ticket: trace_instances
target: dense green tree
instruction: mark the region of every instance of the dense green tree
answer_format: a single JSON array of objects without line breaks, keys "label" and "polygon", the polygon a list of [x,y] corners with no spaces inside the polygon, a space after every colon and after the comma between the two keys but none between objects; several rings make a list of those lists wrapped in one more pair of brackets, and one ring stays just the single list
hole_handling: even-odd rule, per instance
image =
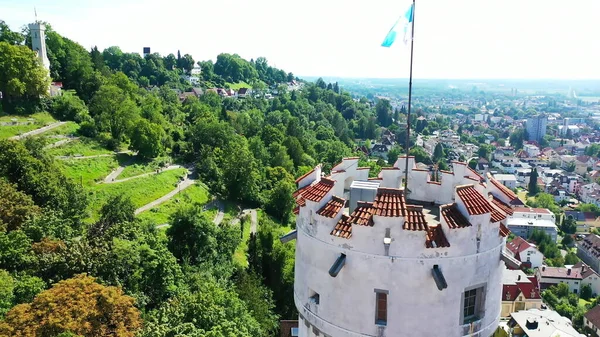
[{"label": "dense green tree", "polygon": [[136,104],[128,96],[122,89],[114,85],[103,85],[95,94],[90,104],[90,112],[102,130],[110,132],[115,146],[119,145],[125,135],[131,130],[135,122],[139,117],[140,111]]},{"label": "dense green tree", "polygon": [[34,216],[40,213],[41,209],[37,206],[35,204],[29,195],[17,190],[16,185],[10,184],[4,179],[0,177],[0,224],[4,223],[9,231],[20,228],[23,223]]},{"label": "dense green tree", "polygon": [[3,94],[2,102],[9,104],[14,102],[33,101],[39,101],[40,96],[46,95],[50,82],[47,72],[39,62],[34,52],[26,46],[12,45],[7,42],[0,42],[0,90]]},{"label": "dense green tree", "polygon": [[212,261],[216,258],[218,242],[216,240],[216,234],[217,230],[214,224],[203,214],[199,208],[193,207],[188,208],[179,208],[173,215],[170,220],[170,226],[167,230],[167,235],[169,239],[168,244],[169,249],[179,261],[193,264],[197,264],[208,261]]},{"label": "dense green tree", "polygon": [[269,191],[267,201],[265,205],[266,209],[269,213],[274,215],[285,223],[288,218],[291,214],[292,209],[295,205],[295,201],[291,194],[297,189],[292,180],[281,180],[274,185],[273,189]]},{"label": "dense green tree", "polygon": [[0,20],[0,42],[5,42],[12,45],[21,45],[25,39],[23,35],[19,32],[11,31],[8,25],[2,20]]},{"label": "dense green tree", "polygon": [[4,176],[8,181],[16,185],[17,189],[31,196],[36,205],[53,209],[62,212],[64,216],[76,222],[84,216],[87,205],[86,195],[82,192],[82,187],[68,179],[57,165],[51,159],[31,152],[22,142],[0,141],[0,176]]},{"label": "dense green tree", "polygon": [[85,121],[89,121],[90,117],[87,107],[83,101],[73,93],[65,90],[62,95],[54,97],[52,100],[51,111],[55,118],[62,120],[71,120],[80,123]]},{"label": "dense green tree", "polygon": [[592,296],[593,295],[591,285],[589,284],[585,284],[581,286],[580,294],[580,298],[584,299],[585,300],[590,300],[590,299]]},{"label": "dense green tree", "polygon": [[509,140],[511,145],[516,149],[522,149],[523,147],[523,143],[525,139],[525,132],[523,128],[519,128],[514,131],[514,132],[510,134]]},{"label": "dense green tree", "polygon": [[135,132],[132,131],[130,147],[132,150],[137,151],[139,156],[146,158],[154,158],[161,155],[164,151],[163,143],[162,142],[166,135],[164,131],[160,125],[148,122],[146,119],[139,119],[135,125]]},{"label": "dense green tree", "polygon": [[385,99],[381,99],[377,101],[375,109],[376,110],[377,120],[380,125],[386,127],[390,125],[392,121],[391,114],[392,109],[389,100]]},{"label": "dense green tree", "polygon": [[409,155],[411,156],[415,156],[415,160],[416,162],[420,162],[429,165],[433,164],[431,159],[427,153],[422,147],[418,146],[415,146],[410,149]]},{"label": "dense green tree", "polygon": [[10,309],[13,305],[14,299],[14,294],[15,282],[11,275],[5,270],[0,269],[0,317],[3,317]]}]

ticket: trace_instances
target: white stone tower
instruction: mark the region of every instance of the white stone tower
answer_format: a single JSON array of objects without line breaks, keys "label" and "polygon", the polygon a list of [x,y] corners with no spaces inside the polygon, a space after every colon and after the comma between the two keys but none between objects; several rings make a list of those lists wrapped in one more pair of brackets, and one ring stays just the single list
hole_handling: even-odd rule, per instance
[{"label": "white stone tower", "polygon": [[[377,178],[368,178],[369,168],[358,168],[358,158],[345,158],[323,178],[320,165],[296,181],[299,189],[294,194],[297,204],[297,229],[281,238],[282,242],[296,239],[294,299],[299,313],[299,337],[327,336],[334,337],[434,336],[455,337],[464,336],[489,337],[496,329],[500,318],[503,263],[516,264],[504,251],[505,239],[509,232],[503,224],[515,195],[509,190],[500,189],[492,178],[486,179],[463,163],[453,162],[453,171],[439,171],[440,182],[432,181],[430,172],[416,167],[414,157],[400,157],[393,167],[383,169]],[[406,161],[409,160],[409,196],[400,186]]]},{"label": "white stone tower", "polygon": [[45,32],[46,28],[44,24],[36,19],[36,22],[28,25],[30,30],[31,37],[32,43],[32,50],[36,51],[39,59],[42,64],[46,70],[50,71],[50,63],[47,55],[45,39]]}]

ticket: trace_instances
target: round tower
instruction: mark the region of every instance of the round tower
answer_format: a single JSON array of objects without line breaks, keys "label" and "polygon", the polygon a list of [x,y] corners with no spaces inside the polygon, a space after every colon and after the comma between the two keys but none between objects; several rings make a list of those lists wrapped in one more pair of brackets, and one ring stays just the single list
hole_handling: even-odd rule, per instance
[{"label": "round tower", "polygon": [[[331,176],[323,178],[310,172],[297,181],[300,188],[295,194],[298,205],[297,218],[294,299],[299,313],[299,337],[324,336],[340,337],[377,336],[490,336],[497,328],[500,315],[502,283],[502,255],[506,232],[501,222],[505,217],[488,199],[483,178],[469,171],[465,165],[455,165],[454,171],[443,175],[441,182],[435,182],[412,165],[409,182],[412,191],[408,198],[397,184],[404,164],[399,160],[393,169],[383,171],[378,178],[370,179],[351,162],[359,159],[352,159],[333,168]],[[385,186],[385,181],[394,182],[394,186]]]}]

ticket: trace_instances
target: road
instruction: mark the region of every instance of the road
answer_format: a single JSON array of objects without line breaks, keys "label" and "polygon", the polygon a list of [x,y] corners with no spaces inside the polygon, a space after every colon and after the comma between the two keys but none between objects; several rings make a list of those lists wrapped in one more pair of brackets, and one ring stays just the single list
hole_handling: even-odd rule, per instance
[{"label": "road", "polygon": [[178,185],[175,189],[164,196],[135,210],[136,215],[145,211],[153,208],[169,200],[178,193],[193,185],[196,181],[193,179],[189,179],[186,175],[186,178],[178,184]]},{"label": "road", "polygon": [[56,122],[38,129],[27,132],[17,136],[11,137],[8,139],[14,140],[18,140],[22,139],[26,137],[32,136],[45,132],[60,126],[66,123],[67,122]]}]

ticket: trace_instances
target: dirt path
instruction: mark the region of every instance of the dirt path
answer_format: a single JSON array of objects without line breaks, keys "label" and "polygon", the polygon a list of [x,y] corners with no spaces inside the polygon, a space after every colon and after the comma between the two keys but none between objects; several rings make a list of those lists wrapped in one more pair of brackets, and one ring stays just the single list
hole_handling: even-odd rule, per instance
[{"label": "dirt path", "polygon": [[169,200],[173,197],[178,193],[193,185],[196,181],[187,177],[184,180],[180,182],[176,188],[164,196],[135,210],[136,215],[145,211],[153,208]]},{"label": "dirt path", "polygon": [[109,157],[114,156],[118,154],[128,154],[133,152],[129,150],[124,151],[116,152],[115,152],[107,154],[102,154],[86,156],[57,156],[54,158],[62,160],[75,159],[89,159],[101,157]]},{"label": "dirt path", "polygon": [[217,200],[216,202],[217,202],[218,211],[214,218],[213,222],[215,225],[219,225],[222,221],[224,217],[225,206],[222,202]]},{"label": "dirt path", "polygon": [[71,137],[73,138],[68,138],[62,139],[54,143],[48,145],[43,148],[45,149],[49,149],[61,146],[68,143],[80,138],[76,137]]},{"label": "dirt path", "polygon": [[139,178],[157,174],[166,171],[181,168],[183,167],[179,165],[169,165],[168,167],[164,168],[157,172],[156,171],[145,173],[138,175],[117,180],[116,178],[122,173],[126,166],[121,166],[114,171],[105,178],[104,183],[110,184],[111,183],[119,183]]},{"label": "dirt path", "polygon": [[24,133],[21,135],[11,137],[8,139],[15,140],[20,140],[27,137],[36,135],[50,130],[60,126],[66,123],[67,122],[56,122],[49,125],[42,127],[38,129],[34,130]]}]

